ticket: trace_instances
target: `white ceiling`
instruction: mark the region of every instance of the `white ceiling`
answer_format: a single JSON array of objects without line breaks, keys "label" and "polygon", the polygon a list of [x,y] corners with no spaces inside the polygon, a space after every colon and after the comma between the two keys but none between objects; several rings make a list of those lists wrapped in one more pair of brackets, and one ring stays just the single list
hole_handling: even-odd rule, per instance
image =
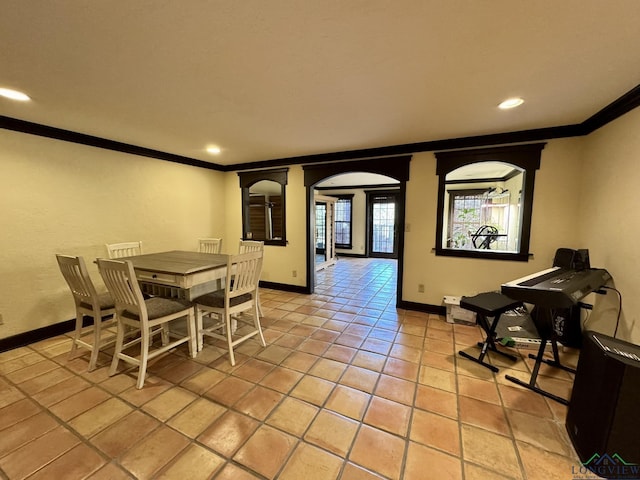
[{"label": "white ceiling", "polygon": [[[7,116],[224,165],[581,123],[640,83],[640,0],[105,0],[99,1],[59,0],[3,1],[0,13],[0,86],[21,89],[34,99],[27,104],[0,98],[0,115]],[[513,111],[499,111],[496,104],[509,96],[522,96],[527,103]],[[208,144],[218,144],[223,152],[214,158],[203,151]]]}]

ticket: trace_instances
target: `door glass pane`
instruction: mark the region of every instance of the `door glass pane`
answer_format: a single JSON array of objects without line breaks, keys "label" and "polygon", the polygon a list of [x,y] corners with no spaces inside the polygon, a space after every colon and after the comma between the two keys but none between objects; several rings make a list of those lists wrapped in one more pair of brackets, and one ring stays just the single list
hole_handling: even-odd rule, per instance
[{"label": "door glass pane", "polygon": [[[316,233],[315,238],[316,256],[319,261],[324,261],[325,251],[326,253],[326,247],[325,243],[326,239],[326,204],[322,203],[316,203],[316,226],[315,231]],[[317,256],[322,256],[321,260]]]},{"label": "door glass pane", "polygon": [[395,214],[395,202],[382,202],[374,201],[373,206],[372,219],[373,223],[372,240],[372,251],[376,253],[394,253],[394,236]]},{"label": "door glass pane", "polygon": [[335,225],[336,243],[338,246],[351,247],[351,198],[347,199],[339,199],[335,206]]}]

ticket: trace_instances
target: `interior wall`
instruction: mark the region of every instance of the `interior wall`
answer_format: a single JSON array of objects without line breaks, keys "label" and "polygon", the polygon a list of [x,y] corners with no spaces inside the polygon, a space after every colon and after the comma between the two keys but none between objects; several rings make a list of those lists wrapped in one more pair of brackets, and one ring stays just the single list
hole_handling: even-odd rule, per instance
[{"label": "interior wall", "polygon": [[[436,256],[433,250],[435,246],[438,181],[435,156],[432,152],[415,154],[411,162],[411,175],[407,187],[405,238],[405,262],[403,276],[403,301],[442,306],[444,295],[469,296],[486,291],[499,290],[502,283],[551,267],[556,249],[560,247],[577,248],[579,215],[580,166],[581,138],[550,140],[542,151],[541,166],[536,175],[532,221],[530,251],[533,255],[528,262]],[[424,294],[417,291],[420,284],[425,285]]]},{"label": "interior wall", "polygon": [[4,323],[0,328],[0,339],[74,318],[75,314],[72,298],[57,265],[55,253],[82,255],[94,280],[101,285],[94,258],[107,256],[105,243],[142,240],[145,253],[176,249],[198,250],[197,237],[220,236],[224,230],[226,211],[220,199],[224,186],[224,174],[220,172],[101,149],[0,129],[0,176],[3,180],[0,190],[0,275],[3,291],[0,297],[0,310]]},{"label": "interior wall", "polygon": [[[0,195],[0,220],[3,233],[0,239],[0,274],[4,288],[0,308],[4,324],[0,326],[0,339],[73,318],[73,303],[53,257],[56,252],[83,255],[94,278],[99,278],[92,260],[107,253],[103,244],[142,239],[146,252],[197,248],[198,236],[223,236],[223,252],[234,253],[242,233],[241,198],[237,172],[224,173],[8,131],[0,129],[0,174],[4,180]],[[550,267],[557,247],[590,248],[592,265],[609,269],[625,300],[619,336],[640,343],[637,322],[638,257],[635,247],[640,228],[633,196],[639,178],[635,168],[640,154],[640,140],[636,133],[640,122],[639,108],[585,138],[550,140],[542,152],[541,167],[536,176],[531,233],[531,259],[527,262],[440,257],[434,255],[437,193],[436,159],[432,152],[414,154],[406,194],[404,289],[402,301],[441,306],[444,295],[468,295],[498,289],[502,283]],[[286,193],[287,247],[266,246],[262,280],[302,287],[306,281],[306,195],[302,166],[290,166]],[[602,331],[611,325],[614,307],[598,299],[592,320],[601,319]],[[420,284],[425,286],[424,294],[417,291]]]},{"label": "interior wall", "polygon": [[[266,245],[263,262],[263,268],[261,276],[262,281],[302,287],[306,285],[306,206],[304,180],[302,167],[298,165],[289,167],[285,189],[286,238],[287,246],[280,246]],[[225,179],[225,198],[224,202],[227,211],[225,233],[225,238],[230,239],[228,250],[223,247],[224,253],[237,253],[237,244],[242,236],[242,199],[237,172],[228,172]]]},{"label": "interior wall", "polygon": [[[591,266],[606,268],[613,277],[613,285],[622,293],[623,307],[617,337],[640,345],[640,322],[638,314],[640,310],[640,257],[638,245],[640,237],[640,216],[637,189],[640,182],[640,134],[640,108],[637,108],[590,134],[585,141],[583,170],[581,178],[581,191],[579,235],[585,249],[589,247]],[[619,308],[617,295],[612,291],[605,296],[599,296],[599,308],[594,309],[587,328],[611,335],[615,329],[615,319]]]}]

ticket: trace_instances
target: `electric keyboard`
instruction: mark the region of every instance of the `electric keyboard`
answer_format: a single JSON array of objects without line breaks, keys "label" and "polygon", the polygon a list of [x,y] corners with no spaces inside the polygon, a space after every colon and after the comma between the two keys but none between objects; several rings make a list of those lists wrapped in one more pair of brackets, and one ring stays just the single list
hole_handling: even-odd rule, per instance
[{"label": "electric keyboard", "polygon": [[592,269],[576,270],[558,267],[554,267],[506,283],[501,286],[502,293],[513,299],[536,305],[540,307],[553,308],[568,308],[575,305],[587,295],[599,289],[611,279],[610,273],[603,269]]}]

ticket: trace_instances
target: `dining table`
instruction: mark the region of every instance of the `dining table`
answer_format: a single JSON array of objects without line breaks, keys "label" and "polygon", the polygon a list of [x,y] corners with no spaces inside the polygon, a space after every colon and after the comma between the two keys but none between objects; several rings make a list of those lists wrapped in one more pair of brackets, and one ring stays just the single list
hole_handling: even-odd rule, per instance
[{"label": "dining table", "polygon": [[227,274],[228,254],[215,254],[177,250],[161,252],[124,257],[121,260],[127,260],[131,262],[143,292],[153,295],[159,295],[183,298],[190,301],[202,295],[220,289]]}]

